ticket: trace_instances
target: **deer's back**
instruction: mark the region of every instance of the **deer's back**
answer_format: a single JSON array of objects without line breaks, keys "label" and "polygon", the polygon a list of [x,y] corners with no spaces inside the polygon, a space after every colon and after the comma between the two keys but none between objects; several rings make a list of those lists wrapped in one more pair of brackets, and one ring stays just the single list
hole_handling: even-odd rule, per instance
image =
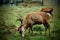
[{"label": "deer's back", "polygon": [[27,14],[26,18],[29,23],[38,23],[36,22],[40,23],[44,23],[44,21],[48,21],[49,20],[49,16],[44,12],[33,12],[35,13]]}]

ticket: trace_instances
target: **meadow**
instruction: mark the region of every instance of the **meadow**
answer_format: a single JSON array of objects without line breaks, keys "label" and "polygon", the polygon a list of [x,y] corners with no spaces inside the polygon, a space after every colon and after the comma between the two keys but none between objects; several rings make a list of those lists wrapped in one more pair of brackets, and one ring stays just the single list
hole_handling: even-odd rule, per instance
[{"label": "meadow", "polygon": [[[2,7],[1,5],[0,10],[1,8],[0,13],[0,27],[1,25],[0,30],[1,30],[0,35],[0,40],[57,40],[58,39],[59,40],[57,33],[58,35],[59,33],[58,29],[59,31],[60,29],[59,28],[59,24],[60,20],[59,22],[59,16],[56,15],[59,15],[57,9],[58,11],[58,7],[52,6],[33,6],[29,7],[19,6],[10,6]],[[45,38],[44,33],[44,26],[42,25],[34,25],[33,28],[34,32],[34,36],[30,36],[32,35],[28,36],[28,28],[27,31],[25,33],[25,37],[23,38],[21,38],[21,36],[18,31],[14,30],[16,29],[21,25],[20,21],[17,21],[18,18],[19,17],[22,16],[23,20],[25,18],[26,14],[33,12],[41,11],[39,10],[42,8],[45,7],[53,7],[54,8],[53,15],[52,15],[50,20],[51,32],[51,37],[48,36],[48,32],[46,37]],[[6,26],[5,28],[2,24],[1,26],[3,19],[2,21],[2,17],[5,21],[5,24],[9,26],[7,27],[11,28],[9,29],[10,33],[7,33]],[[56,37],[57,37],[57,38],[56,39]],[[18,17],[17,17],[17,16],[18,16]]]}]

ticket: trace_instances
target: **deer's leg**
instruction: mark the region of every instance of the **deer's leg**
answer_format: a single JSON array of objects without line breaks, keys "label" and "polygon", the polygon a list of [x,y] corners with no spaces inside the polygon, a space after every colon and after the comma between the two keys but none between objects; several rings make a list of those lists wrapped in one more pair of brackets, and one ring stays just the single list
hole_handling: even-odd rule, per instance
[{"label": "deer's leg", "polygon": [[30,35],[31,31],[30,26],[29,29],[28,35]]},{"label": "deer's leg", "polygon": [[44,34],[46,37],[47,30],[47,26],[45,22],[44,24],[43,24],[45,28],[45,32]]},{"label": "deer's leg", "polygon": [[45,34],[44,34],[46,37],[47,30],[46,26],[45,28]]},{"label": "deer's leg", "polygon": [[49,35],[50,37],[50,27],[49,23],[47,24]]},{"label": "deer's leg", "polygon": [[49,34],[50,37],[50,26],[48,22],[46,22],[45,24],[44,22],[45,30],[45,35],[46,37],[47,30],[48,28]]},{"label": "deer's leg", "polygon": [[50,26],[48,30],[49,30],[49,38],[51,36],[50,33]]},{"label": "deer's leg", "polygon": [[33,28],[31,26],[31,31],[32,33],[31,34],[33,35]]},{"label": "deer's leg", "polygon": [[28,32],[30,35],[30,29],[29,27],[29,32]]}]

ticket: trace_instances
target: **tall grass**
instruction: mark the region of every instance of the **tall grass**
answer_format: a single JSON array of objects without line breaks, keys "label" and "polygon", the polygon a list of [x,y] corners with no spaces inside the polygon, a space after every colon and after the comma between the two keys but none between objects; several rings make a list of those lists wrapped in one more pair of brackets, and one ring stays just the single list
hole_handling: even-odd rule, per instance
[{"label": "tall grass", "polygon": [[[23,7],[23,6],[12,6],[12,7],[6,6],[6,7],[2,7],[0,8],[1,10],[0,10],[0,19],[2,21],[2,18],[5,19],[6,24],[11,27],[14,27],[15,28],[19,27],[21,23],[20,23],[20,21],[17,21],[18,18],[17,16],[20,16],[21,15],[23,19],[25,18],[26,14],[31,13],[31,12],[37,12],[37,11],[40,11],[41,8],[43,8],[43,7],[51,7],[51,6],[32,6],[32,7]],[[48,36],[47,37],[44,37],[44,27],[42,25],[36,25],[33,28],[34,29],[34,34],[36,34],[33,36],[30,35],[30,37],[28,37],[28,30],[26,32],[24,40],[50,40],[50,38]],[[22,40],[21,36],[18,31],[15,31],[15,32],[12,30],[10,29],[12,33],[11,34],[7,35],[7,40]],[[51,40],[54,38],[52,30],[54,30],[55,29],[54,22],[55,22],[55,16],[56,14],[55,14],[56,8],[55,11],[53,12],[53,17],[51,17],[51,23],[50,24],[51,25],[51,32],[52,34],[51,35],[52,35]],[[39,32],[43,33],[41,35],[38,35],[38,34],[41,34]],[[39,29],[39,31],[37,32],[37,29]],[[12,25],[15,25],[15,26],[12,26]],[[56,26],[58,26],[57,24]],[[47,35],[48,35],[48,32]],[[38,27],[36,28],[36,27]],[[57,13],[57,12],[56,13]],[[56,20],[57,21],[57,20]],[[42,36],[41,36],[42,35]]]}]

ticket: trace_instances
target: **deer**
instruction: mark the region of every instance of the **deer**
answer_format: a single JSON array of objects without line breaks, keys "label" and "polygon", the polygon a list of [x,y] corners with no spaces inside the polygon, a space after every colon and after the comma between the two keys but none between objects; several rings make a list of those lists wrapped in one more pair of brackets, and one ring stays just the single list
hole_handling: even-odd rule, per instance
[{"label": "deer", "polygon": [[39,24],[43,24],[45,28],[45,34],[44,32],[45,37],[48,29],[49,35],[50,37],[50,26],[49,22],[53,9],[54,8],[42,8],[41,11],[37,12],[28,13],[23,21],[22,16],[19,17],[21,18],[17,19],[21,21],[21,25],[18,27],[18,30],[22,37],[24,37],[24,36],[26,29],[30,28],[29,29],[29,34],[31,30],[32,34],[33,34],[33,27],[32,29],[33,25]]}]

